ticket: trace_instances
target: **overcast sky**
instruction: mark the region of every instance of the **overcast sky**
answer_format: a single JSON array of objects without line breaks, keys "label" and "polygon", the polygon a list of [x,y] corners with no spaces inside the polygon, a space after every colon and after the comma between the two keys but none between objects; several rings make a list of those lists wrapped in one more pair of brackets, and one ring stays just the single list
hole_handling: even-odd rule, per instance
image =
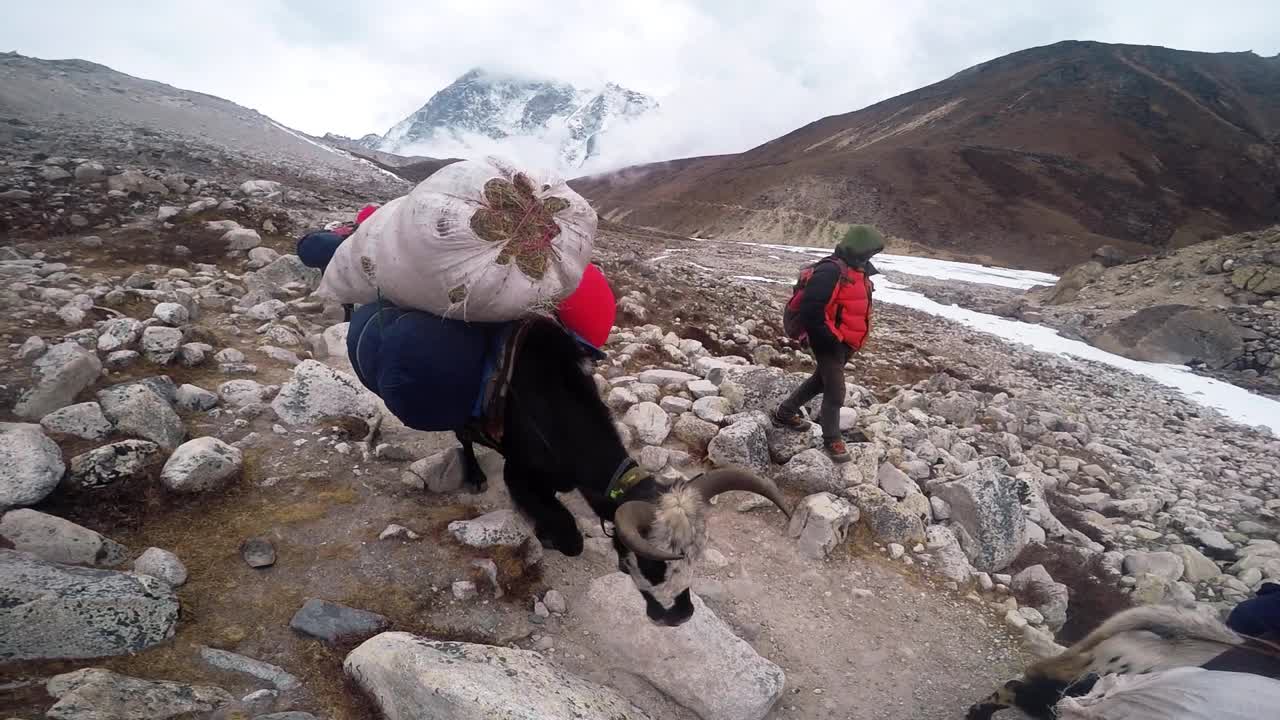
[{"label": "overcast sky", "polygon": [[86,58],[130,74],[228,98],[309,133],[381,134],[468,68],[480,66],[546,76],[582,84],[611,81],[658,97],[664,114],[630,150],[640,160],[744,150],[825,115],[847,112],[943,78],[966,67],[1020,49],[1070,39],[1161,45],[1190,50],[1280,53],[1280,0],[983,0],[979,1],[729,0],[346,0],[224,0],[216,2],[12,0],[4,4],[0,48],[42,58]]}]

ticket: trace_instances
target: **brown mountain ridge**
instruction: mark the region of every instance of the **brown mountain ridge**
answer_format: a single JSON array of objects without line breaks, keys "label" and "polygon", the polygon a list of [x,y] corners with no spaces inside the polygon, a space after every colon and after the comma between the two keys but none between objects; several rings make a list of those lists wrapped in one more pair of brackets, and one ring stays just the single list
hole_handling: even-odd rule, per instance
[{"label": "brown mountain ridge", "polygon": [[871,221],[896,238],[897,247],[1031,268],[1057,270],[1083,260],[1105,243],[1139,254],[1280,222],[1280,57],[1265,58],[1252,53],[1199,53],[1152,47],[1069,41],[1022,51],[970,68],[940,82],[848,114],[827,117],[742,154],[683,159],[573,181],[607,219],[698,237],[829,246],[848,223]]}]

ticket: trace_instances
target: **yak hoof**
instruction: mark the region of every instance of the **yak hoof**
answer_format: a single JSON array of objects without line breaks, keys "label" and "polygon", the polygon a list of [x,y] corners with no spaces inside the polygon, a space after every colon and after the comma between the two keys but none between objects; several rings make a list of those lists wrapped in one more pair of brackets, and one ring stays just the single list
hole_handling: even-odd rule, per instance
[{"label": "yak hoof", "polygon": [[582,535],[576,531],[570,532],[538,532],[537,536],[544,548],[555,550],[568,557],[578,557],[584,552],[584,541]]}]

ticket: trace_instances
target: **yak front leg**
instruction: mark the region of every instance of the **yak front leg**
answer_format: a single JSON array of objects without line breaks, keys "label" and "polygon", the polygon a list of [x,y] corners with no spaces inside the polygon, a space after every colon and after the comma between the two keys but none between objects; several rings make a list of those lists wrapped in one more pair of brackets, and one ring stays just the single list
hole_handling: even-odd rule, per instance
[{"label": "yak front leg", "polygon": [[481,468],[475,453],[473,440],[463,431],[456,431],[455,435],[461,446],[459,452],[461,457],[464,489],[473,493],[484,493],[487,489],[487,476]]}]

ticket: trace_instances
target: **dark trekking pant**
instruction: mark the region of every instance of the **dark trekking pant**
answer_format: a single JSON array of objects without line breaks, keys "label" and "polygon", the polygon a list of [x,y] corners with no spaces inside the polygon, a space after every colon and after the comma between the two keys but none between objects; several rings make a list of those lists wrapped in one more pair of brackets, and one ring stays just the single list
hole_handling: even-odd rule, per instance
[{"label": "dark trekking pant", "polygon": [[817,367],[812,375],[801,384],[780,406],[780,414],[789,416],[797,414],[801,408],[819,394],[823,395],[820,414],[820,423],[824,440],[830,441],[842,438],[839,423],[839,415],[845,399],[845,385],[844,368],[848,355],[848,349],[842,344],[832,350],[824,351],[813,350]]}]

